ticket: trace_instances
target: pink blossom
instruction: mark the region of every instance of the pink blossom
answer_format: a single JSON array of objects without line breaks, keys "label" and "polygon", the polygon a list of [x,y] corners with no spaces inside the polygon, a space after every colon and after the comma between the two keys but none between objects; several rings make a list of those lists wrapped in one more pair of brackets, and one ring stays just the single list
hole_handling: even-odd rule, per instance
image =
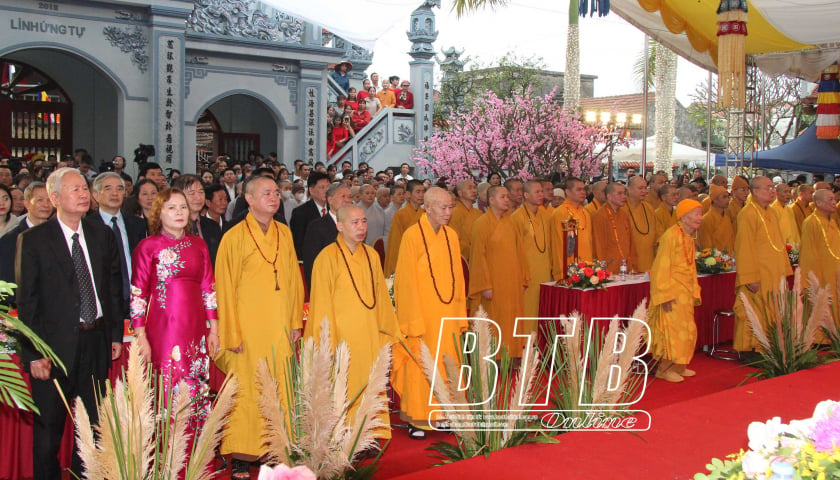
[{"label": "pink blossom", "polygon": [[316,475],[309,469],[305,466],[298,466],[291,468],[283,464],[281,464],[273,468],[263,465],[261,466],[258,478],[258,480],[317,480]]}]

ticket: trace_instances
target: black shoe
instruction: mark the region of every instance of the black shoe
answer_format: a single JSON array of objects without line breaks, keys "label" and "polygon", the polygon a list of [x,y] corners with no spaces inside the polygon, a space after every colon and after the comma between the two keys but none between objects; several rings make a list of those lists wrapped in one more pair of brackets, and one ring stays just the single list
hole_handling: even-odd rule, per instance
[{"label": "black shoe", "polygon": [[408,431],[409,438],[415,440],[425,440],[426,436],[426,432],[424,430],[417,428],[413,426],[409,426]]},{"label": "black shoe", "polygon": [[251,480],[250,469],[251,463],[243,460],[236,459],[232,459],[231,479],[236,480]]}]

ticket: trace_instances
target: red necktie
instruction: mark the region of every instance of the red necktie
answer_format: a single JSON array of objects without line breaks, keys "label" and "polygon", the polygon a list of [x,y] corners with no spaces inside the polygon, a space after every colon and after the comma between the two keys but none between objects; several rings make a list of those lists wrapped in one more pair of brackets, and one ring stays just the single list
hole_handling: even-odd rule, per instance
[{"label": "red necktie", "polygon": [[321,210],[321,214],[322,218],[326,213],[326,211],[325,207],[322,207]]}]

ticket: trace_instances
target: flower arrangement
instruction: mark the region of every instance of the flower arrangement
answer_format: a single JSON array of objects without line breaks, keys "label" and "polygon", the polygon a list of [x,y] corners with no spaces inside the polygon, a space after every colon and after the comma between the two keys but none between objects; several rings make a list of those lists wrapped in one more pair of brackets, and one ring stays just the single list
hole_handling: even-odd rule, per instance
[{"label": "flower arrangement", "polygon": [[710,474],[699,473],[694,476],[694,480],[706,480],[724,478],[741,478],[753,480],[768,480],[774,472],[785,469],[795,474],[790,478],[840,478],[840,402],[832,401],[824,401],[817,404],[812,418],[791,421],[788,425],[782,423],[778,416],[763,423],[754,421],[748,428],[749,450],[729,455],[727,460],[714,459],[706,466]]},{"label": "flower arrangement", "polygon": [[280,464],[273,468],[265,465],[262,465],[259,472],[258,480],[317,480],[316,476],[310,469],[305,466],[298,466],[291,468],[284,464]]},{"label": "flower arrangement", "polygon": [[798,265],[799,257],[799,246],[796,244],[786,244],[786,251],[792,267]]},{"label": "flower arrangement", "polygon": [[562,282],[565,286],[584,289],[591,288],[597,288],[606,289],[605,284],[611,282],[611,273],[606,267],[605,262],[600,262],[596,261],[582,261],[569,265],[567,273],[567,278]]},{"label": "flower arrangement", "polygon": [[734,266],[731,256],[726,252],[722,252],[714,248],[707,248],[700,251],[696,252],[695,257],[697,272],[701,274],[715,274],[728,272],[732,271]]}]

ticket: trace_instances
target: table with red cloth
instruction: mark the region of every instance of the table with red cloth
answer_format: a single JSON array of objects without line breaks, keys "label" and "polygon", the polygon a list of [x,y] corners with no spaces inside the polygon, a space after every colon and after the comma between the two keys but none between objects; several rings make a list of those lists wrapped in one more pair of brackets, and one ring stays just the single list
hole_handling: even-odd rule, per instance
[{"label": "table with red cloth", "polygon": [[[0,449],[0,480],[15,480],[33,477],[32,453],[33,433],[33,415],[4,405],[0,405],[0,436],[3,440]],[[62,468],[69,467],[71,462],[73,445],[72,430],[72,422],[69,415],[59,455],[59,460]],[[114,362],[109,373],[109,378],[113,382],[122,376],[123,369],[127,368],[128,358],[128,350],[131,345],[131,338],[126,336],[122,356]],[[218,391],[224,380],[224,375],[211,361],[210,368],[210,377],[209,381],[211,390]],[[29,375],[24,372],[24,379],[29,385]],[[20,361],[16,355],[15,360]]]},{"label": "table with red cloth", "polygon": [[[589,318],[597,317],[630,316],[641,301],[650,297],[650,283],[646,276],[640,275],[625,280],[608,283],[605,289],[591,289],[585,290],[556,285],[552,282],[541,284],[539,317],[555,317],[568,315],[576,311]],[[713,275],[701,275],[697,277],[701,288],[702,305],[695,307],[695,319],[698,334],[697,348],[705,350],[712,342],[712,321],[716,311],[731,311],[735,301],[735,271]],[[731,341],[733,334],[733,320],[725,319],[720,323],[719,342]]]}]

